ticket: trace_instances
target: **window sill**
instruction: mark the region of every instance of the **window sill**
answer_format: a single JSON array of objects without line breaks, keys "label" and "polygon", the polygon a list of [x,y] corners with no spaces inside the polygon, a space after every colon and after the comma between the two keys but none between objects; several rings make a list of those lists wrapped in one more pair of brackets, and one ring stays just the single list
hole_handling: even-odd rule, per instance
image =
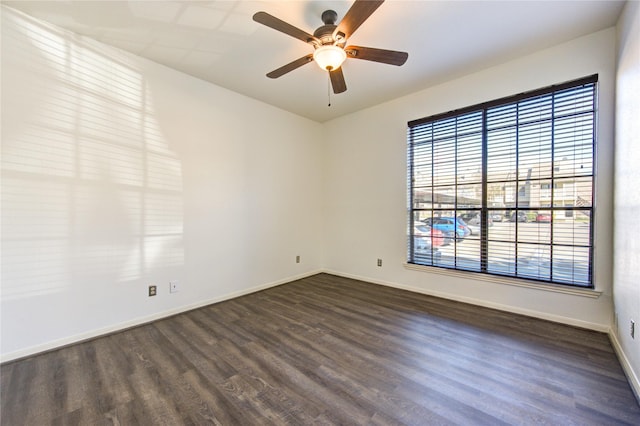
[{"label": "window sill", "polygon": [[409,270],[424,272],[433,273],[467,279],[484,281],[498,284],[514,286],[566,294],[597,299],[603,292],[593,289],[587,289],[542,283],[518,278],[510,278],[472,272],[454,270],[436,267],[432,267],[404,262],[404,267]]}]

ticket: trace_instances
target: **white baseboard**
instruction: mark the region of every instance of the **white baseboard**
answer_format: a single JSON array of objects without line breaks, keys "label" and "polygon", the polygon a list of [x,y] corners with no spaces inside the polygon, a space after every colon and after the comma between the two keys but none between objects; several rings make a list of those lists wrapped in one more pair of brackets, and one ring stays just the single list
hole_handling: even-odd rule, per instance
[{"label": "white baseboard", "polygon": [[92,339],[149,323],[161,319],[206,306],[253,293],[323,272],[320,270],[315,270],[306,273],[267,283],[224,295],[152,314],[98,329],[44,343],[2,355],[0,359],[0,363],[4,363],[35,355]]},{"label": "white baseboard", "polygon": [[626,355],[621,346],[613,329],[609,329],[609,337],[613,347],[624,371],[637,400],[640,405],[640,379],[637,373],[633,369]]},{"label": "white baseboard", "polygon": [[322,270],[326,273],[344,277],[405,290],[413,292],[461,302],[494,309],[513,313],[546,320],[550,321],[601,332],[608,333],[610,329],[609,325],[588,322],[571,318],[528,309],[515,307],[491,302],[484,300],[455,295],[449,293],[427,290],[420,288],[372,278],[359,276],[330,270]]}]

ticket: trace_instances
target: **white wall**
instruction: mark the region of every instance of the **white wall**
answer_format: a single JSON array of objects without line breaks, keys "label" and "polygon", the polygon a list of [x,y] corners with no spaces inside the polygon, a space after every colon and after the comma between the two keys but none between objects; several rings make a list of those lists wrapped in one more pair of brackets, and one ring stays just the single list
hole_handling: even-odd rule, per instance
[{"label": "white wall", "polygon": [[[340,274],[536,316],[604,331],[609,329],[612,316],[612,220],[612,178],[615,57],[615,31],[611,28],[468,76],[365,110],[326,123],[327,140],[325,242],[327,248],[325,267]],[[408,121],[594,74],[599,73],[599,116],[597,166],[597,215],[596,220],[595,287],[603,293],[598,299],[476,280],[473,274],[462,277],[406,269],[403,265],[406,260],[407,177],[406,166],[406,130]],[[376,267],[376,258],[383,258],[383,267]]]},{"label": "white wall", "polygon": [[[617,318],[617,325],[614,329],[614,342],[621,353],[622,362],[639,398],[640,398],[640,282],[637,275],[640,270],[640,244],[637,233],[631,230],[638,229],[638,218],[640,214],[640,167],[640,90],[640,2],[632,1],[626,4],[618,25],[618,52],[616,114],[615,130],[616,134],[615,161],[614,244],[614,276],[613,287],[614,305]],[[636,321],[636,334],[633,340],[630,335],[630,320]]]},{"label": "white wall", "polygon": [[[321,266],[322,166],[321,125],[125,53],[38,22],[2,6],[2,220],[1,355],[3,361],[277,283],[317,271]],[[169,295],[168,281],[180,280],[180,292]],[[147,297],[147,285],[157,283],[159,296]],[[301,255],[302,263],[295,264],[295,255]]]}]

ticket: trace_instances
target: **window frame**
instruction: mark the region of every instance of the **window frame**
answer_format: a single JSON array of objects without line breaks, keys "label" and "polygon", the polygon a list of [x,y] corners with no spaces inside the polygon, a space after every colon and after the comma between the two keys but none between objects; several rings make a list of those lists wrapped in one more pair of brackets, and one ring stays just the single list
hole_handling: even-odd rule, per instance
[{"label": "window frame", "polygon": [[[538,282],[542,284],[583,289],[594,289],[594,260],[597,138],[598,106],[598,75],[594,74],[586,77],[518,94],[415,120],[409,121],[407,130],[408,222],[408,264],[422,267],[435,268],[521,280]],[[517,245],[522,243],[517,234],[518,220],[515,221],[516,233],[513,242],[516,248],[513,273],[498,273],[489,271],[487,265],[489,254],[488,241],[489,215],[500,210],[512,212],[517,215],[522,211],[532,211],[532,206],[518,207],[519,175],[515,177],[516,186],[515,207],[507,210],[506,202],[499,208],[488,205],[488,132],[487,115],[490,110],[501,106],[505,107],[539,97],[553,94],[571,89],[585,88],[593,84],[591,115],[591,175],[573,175],[572,178],[590,178],[591,203],[587,206],[579,205],[564,205],[560,207],[555,206],[553,193],[558,183],[554,175],[557,168],[554,156],[554,135],[551,139],[552,165],[550,179],[538,177],[538,186],[550,185],[551,197],[549,207],[539,206],[533,210],[549,210],[552,217],[555,211],[564,211],[573,215],[578,211],[587,212],[589,219],[588,244],[581,246],[576,244],[566,245],[575,251],[578,247],[588,249],[588,261],[587,282],[577,281],[574,275],[571,281],[554,279],[553,266],[554,258],[549,253],[549,260],[551,271],[548,279],[519,275],[517,271],[519,259],[517,255]],[[432,217],[435,210],[432,197],[432,208],[421,209],[415,207],[414,190],[415,175],[414,148],[420,144],[414,144],[412,131],[422,125],[428,125],[463,116],[479,112],[482,117],[482,137],[481,207],[458,208],[458,170],[454,170],[455,192],[453,196],[454,216],[458,218],[458,211],[480,212],[480,270],[466,268],[457,265],[459,257],[454,250],[454,266],[432,264],[428,264],[417,262],[414,250],[414,226],[418,224],[415,213],[419,211],[431,211]],[[551,110],[551,126],[555,125],[555,104]],[[517,136],[514,144],[516,152],[521,144],[520,136]],[[550,253],[555,247],[552,236],[549,243]],[[456,168],[459,160],[458,152],[454,152]],[[518,169],[520,158],[516,153],[516,174]],[[507,176],[503,189],[506,193],[506,184],[511,182]],[[457,133],[453,143],[457,148],[458,140]],[[431,157],[431,168],[434,169],[435,160]],[[431,188],[433,198],[433,189],[436,185],[432,181]]]}]

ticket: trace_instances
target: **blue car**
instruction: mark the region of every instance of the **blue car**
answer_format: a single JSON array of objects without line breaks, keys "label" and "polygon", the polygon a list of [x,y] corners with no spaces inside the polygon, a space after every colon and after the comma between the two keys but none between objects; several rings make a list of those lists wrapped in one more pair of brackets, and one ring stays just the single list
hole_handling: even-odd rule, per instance
[{"label": "blue car", "polygon": [[441,231],[446,234],[452,234],[455,232],[456,238],[465,238],[472,233],[471,231],[464,221],[460,218],[446,217],[436,217],[432,218],[428,218],[423,221],[427,224],[433,227],[431,228],[437,229]]}]

